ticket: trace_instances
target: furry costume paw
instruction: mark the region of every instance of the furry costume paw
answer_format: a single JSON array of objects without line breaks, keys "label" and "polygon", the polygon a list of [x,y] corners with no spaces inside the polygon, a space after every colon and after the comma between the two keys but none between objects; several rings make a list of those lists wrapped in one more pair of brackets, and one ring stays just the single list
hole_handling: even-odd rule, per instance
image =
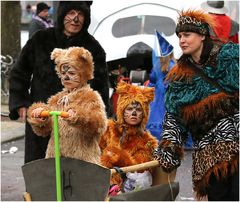
[{"label": "furry costume paw", "polygon": [[42,136],[45,137],[49,135],[50,135],[52,129],[51,124],[52,126],[52,122],[50,118],[34,118],[32,114],[34,110],[41,107],[42,109],[48,111],[46,110],[50,110],[49,109],[45,103],[38,102],[29,107],[28,111],[27,112],[27,118],[28,122],[32,125],[33,130],[38,136]]}]

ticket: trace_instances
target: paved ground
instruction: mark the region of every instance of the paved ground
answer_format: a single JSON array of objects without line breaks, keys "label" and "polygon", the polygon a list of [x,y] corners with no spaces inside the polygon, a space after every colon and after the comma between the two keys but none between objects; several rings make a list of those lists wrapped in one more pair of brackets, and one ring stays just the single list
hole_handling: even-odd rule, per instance
[{"label": "paved ground", "polygon": [[[24,123],[23,123],[19,121],[15,121],[9,120],[9,118],[7,116],[9,114],[8,107],[7,105],[1,105],[1,143],[16,139],[24,136],[24,127],[25,129]],[[6,116],[2,116],[5,115],[7,115]]]},{"label": "paved ground", "polygon": [[[21,170],[21,166],[23,165],[24,161],[24,138],[23,140],[24,134],[24,123],[17,121],[11,121],[6,115],[8,115],[8,105],[1,105],[1,163],[1,201],[19,201],[23,200],[22,194],[25,190],[25,186]],[[10,154],[8,151],[16,146],[17,152]]]},{"label": "paved ground", "polygon": [[1,144],[1,151],[8,150],[12,147],[17,147],[18,151],[15,153],[11,154],[9,153],[1,154],[1,201],[23,201],[23,194],[25,190],[25,186],[21,168],[24,162],[24,139],[22,138],[14,141],[8,142],[6,142]]}]

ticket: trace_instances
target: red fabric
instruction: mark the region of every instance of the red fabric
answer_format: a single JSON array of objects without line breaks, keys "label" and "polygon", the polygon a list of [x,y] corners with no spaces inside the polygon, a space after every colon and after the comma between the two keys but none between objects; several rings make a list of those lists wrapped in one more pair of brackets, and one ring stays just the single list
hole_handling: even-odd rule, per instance
[{"label": "red fabric", "polygon": [[149,85],[150,81],[151,80],[146,80],[148,81],[145,81],[143,85],[146,87]]},{"label": "red fabric", "polygon": [[214,31],[216,35],[217,38],[225,42],[232,41],[234,43],[239,43],[238,34],[239,33],[237,33],[232,36],[230,36],[231,26],[231,21],[230,17],[224,14],[209,14],[212,15],[214,17],[217,25],[214,29]]},{"label": "red fabric", "polygon": [[239,43],[238,34],[237,32],[235,35],[230,37],[229,40],[233,42],[234,43],[238,44]]},{"label": "red fabric", "polygon": [[214,27],[214,31],[216,35],[216,37],[225,42],[229,41],[230,34],[231,28],[231,21],[230,17],[226,16],[228,15],[223,14],[219,15],[221,14],[215,15],[217,14],[210,14],[215,18],[216,24],[218,26]]},{"label": "red fabric", "polygon": [[112,99],[113,111],[114,114],[116,114],[117,110],[117,105],[118,97],[119,97],[117,93],[115,92],[114,92],[111,99]]}]

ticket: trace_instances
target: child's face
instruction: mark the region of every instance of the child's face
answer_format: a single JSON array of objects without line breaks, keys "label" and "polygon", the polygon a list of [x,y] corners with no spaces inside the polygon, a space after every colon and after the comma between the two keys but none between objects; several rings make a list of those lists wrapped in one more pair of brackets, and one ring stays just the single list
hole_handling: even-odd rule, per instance
[{"label": "child's face", "polygon": [[134,126],[139,125],[141,122],[143,118],[143,109],[140,103],[136,102],[134,102],[130,104],[125,108],[124,112],[123,116],[124,114],[124,121],[128,124]]},{"label": "child's face", "polygon": [[78,87],[80,83],[80,78],[78,74],[78,73],[75,68],[71,67],[66,64],[64,64],[61,66],[61,70],[60,72],[62,85],[68,90],[71,90]]}]

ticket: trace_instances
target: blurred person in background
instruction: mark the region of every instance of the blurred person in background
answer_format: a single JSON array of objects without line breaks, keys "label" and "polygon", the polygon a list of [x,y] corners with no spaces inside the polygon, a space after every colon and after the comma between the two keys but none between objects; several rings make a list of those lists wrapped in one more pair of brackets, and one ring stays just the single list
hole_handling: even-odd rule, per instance
[{"label": "blurred person in background", "polygon": [[37,7],[36,12],[36,13],[33,17],[29,25],[29,38],[31,38],[34,33],[39,30],[51,27],[53,27],[53,25],[50,19],[49,18],[49,10],[50,8],[46,3],[42,2],[40,3],[38,3],[36,7]]},{"label": "blurred person in background", "polygon": [[224,1],[208,1],[201,4],[202,9],[206,11],[213,17],[216,22],[216,27],[212,28],[213,30],[213,34],[212,32],[213,37],[215,37],[223,41],[224,42],[228,42],[230,41],[234,43],[239,43],[238,32],[239,34],[239,25],[236,21],[232,20],[228,15],[225,14],[229,11],[228,10],[224,5]]},{"label": "blurred person in background", "polygon": [[[148,121],[146,127],[151,133],[154,136],[160,141],[161,139],[162,127],[162,123],[164,118],[165,110],[165,94],[167,85],[164,81],[168,72],[169,72],[176,63],[176,59],[174,57],[174,49],[172,45],[166,40],[163,34],[162,35],[156,31],[155,36],[155,43],[154,48],[152,54],[152,61],[153,67],[149,76],[150,80],[148,87],[155,87],[155,94],[153,102],[150,103],[150,109]],[[192,149],[192,141],[190,134],[184,145],[184,149]]]},{"label": "blurred person in background", "polygon": [[173,47],[161,34],[156,31],[155,36],[155,46],[152,52],[152,61],[153,67],[149,76],[149,82],[148,86],[150,87],[154,87],[155,89],[155,94],[153,102],[150,103],[150,109],[149,116],[146,128],[159,140],[161,139],[160,134],[161,136],[162,128],[162,124],[165,112],[164,101],[165,92],[167,87],[167,86],[164,82],[164,80],[166,76],[169,71],[174,65],[176,61],[173,54]]},{"label": "blurred person in background", "polygon": [[29,4],[27,4],[26,9],[26,14],[27,14],[32,17],[32,16],[34,13],[32,9],[32,6]]},{"label": "blurred person in background", "polygon": [[21,18],[23,19],[21,19],[22,23],[26,24],[30,23],[34,14],[34,12],[31,5],[29,4],[28,3],[23,11],[22,16]]},{"label": "blurred person in background", "polygon": [[[56,48],[60,48],[64,49],[72,46],[83,47],[92,53],[94,64],[94,78],[88,82],[92,88],[100,93],[104,102],[106,107],[107,112],[109,108],[109,99],[108,72],[106,62],[106,54],[104,50],[97,40],[93,36],[88,33],[88,28],[90,24],[90,7],[93,1],[60,1],[59,3],[57,15],[57,24],[53,27],[40,30],[31,37],[23,48],[18,59],[13,68],[10,75],[9,102],[10,119],[15,120],[21,118],[21,120],[26,121],[26,114],[27,108],[34,102],[47,102],[48,98],[63,89],[60,79],[56,73],[54,63],[50,58],[50,53]],[[31,126],[26,122],[25,135],[25,152],[24,161],[25,163],[39,159],[44,158],[49,138],[50,137],[42,138],[33,133]]]}]

